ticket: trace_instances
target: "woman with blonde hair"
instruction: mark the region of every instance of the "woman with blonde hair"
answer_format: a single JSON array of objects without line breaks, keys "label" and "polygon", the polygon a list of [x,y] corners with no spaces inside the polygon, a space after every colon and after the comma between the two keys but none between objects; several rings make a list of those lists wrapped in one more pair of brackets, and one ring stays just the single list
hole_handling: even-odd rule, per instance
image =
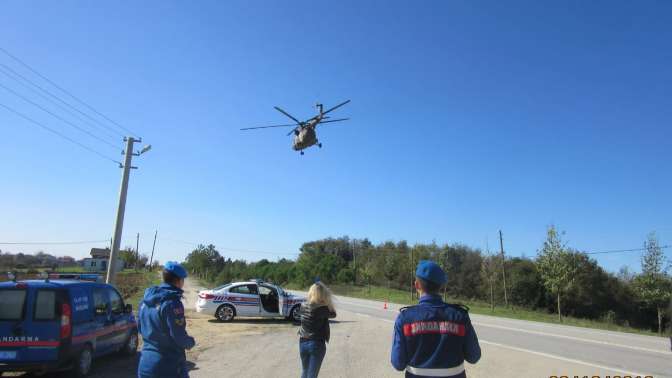
[{"label": "woman with blonde hair", "polygon": [[320,368],[326,352],[326,345],[329,341],[330,335],[329,319],[335,317],[336,315],[331,292],[323,283],[318,281],[310,287],[308,294],[307,301],[301,305],[301,326],[298,332],[300,339],[299,347],[302,366],[302,373],[301,378],[317,378]]}]

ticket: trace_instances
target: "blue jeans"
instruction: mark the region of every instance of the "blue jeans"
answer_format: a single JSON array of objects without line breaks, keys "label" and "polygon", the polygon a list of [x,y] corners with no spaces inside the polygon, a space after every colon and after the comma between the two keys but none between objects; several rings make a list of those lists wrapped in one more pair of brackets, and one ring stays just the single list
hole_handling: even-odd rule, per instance
[{"label": "blue jeans", "polygon": [[324,340],[300,340],[300,344],[299,346],[302,365],[302,373],[301,378],[317,378],[318,376],[321,365],[326,353],[326,345]]}]

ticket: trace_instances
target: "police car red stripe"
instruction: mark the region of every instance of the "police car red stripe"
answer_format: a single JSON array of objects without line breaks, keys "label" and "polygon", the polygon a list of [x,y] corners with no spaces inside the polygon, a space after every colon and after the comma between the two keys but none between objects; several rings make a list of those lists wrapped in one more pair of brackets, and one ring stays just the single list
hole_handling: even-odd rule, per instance
[{"label": "police car red stripe", "polygon": [[458,336],[465,336],[465,328],[464,324],[447,321],[422,321],[405,324],[403,326],[403,331],[405,337],[429,334],[448,334]]}]

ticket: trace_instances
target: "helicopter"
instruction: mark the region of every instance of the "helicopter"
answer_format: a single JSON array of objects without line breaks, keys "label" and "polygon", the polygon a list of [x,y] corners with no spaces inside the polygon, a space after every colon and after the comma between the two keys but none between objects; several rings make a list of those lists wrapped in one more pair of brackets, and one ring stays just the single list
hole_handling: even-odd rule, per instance
[{"label": "helicopter", "polygon": [[273,107],[296,123],[290,124],[285,124],[243,128],[239,130],[247,130],[282,127],[295,127],[287,135],[294,134],[293,143],[293,149],[303,155],[305,149],[315,145],[322,149],[322,143],[318,141],[317,136],[316,129],[319,124],[344,121],[349,120],[349,118],[332,119],[325,115],[347,104],[351,101],[347,100],[325,111],[324,112],[322,103],[315,104],[318,111],[317,115],[307,120],[302,122],[297,119],[279,107]]}]

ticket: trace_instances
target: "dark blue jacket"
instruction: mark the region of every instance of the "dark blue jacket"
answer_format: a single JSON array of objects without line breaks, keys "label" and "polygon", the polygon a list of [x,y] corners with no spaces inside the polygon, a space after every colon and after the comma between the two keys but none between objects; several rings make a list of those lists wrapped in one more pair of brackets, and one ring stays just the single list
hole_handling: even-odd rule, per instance
[{"label": "dark blue jacket", "polygon": [[195,344],[195,340],[186,333],[186,323],[183,306],[181,302],[182,290],[166,283],[146,289],[144,297],[139,306],[138,321],[138,328],[143,338],[143,346],[138,371],[138,376],[143,378],[148,377],[187,377],[185,349],[191,349]]},{"label": "dark blue jacket", "polygon": [[[440,296],[426,295],[421,297],[418,305],[404,308],[400,312],[395,323],[391,360],[393,366],[398,370],[406,370],[406,377],[424,377],[422,369],[450,369],[448,370],[433,370],[432,373],[454,370],[458,373],[445,375],[445,377],[466,377],[465,373],[460,371],[460,367],[465,360],[470,363],[476,363],[480,358],[481,352],[477,337],[470,320],[467,310],[460,306],[447,304],[443,302]],[[414,375],[409,370],[416,372]]]}]

